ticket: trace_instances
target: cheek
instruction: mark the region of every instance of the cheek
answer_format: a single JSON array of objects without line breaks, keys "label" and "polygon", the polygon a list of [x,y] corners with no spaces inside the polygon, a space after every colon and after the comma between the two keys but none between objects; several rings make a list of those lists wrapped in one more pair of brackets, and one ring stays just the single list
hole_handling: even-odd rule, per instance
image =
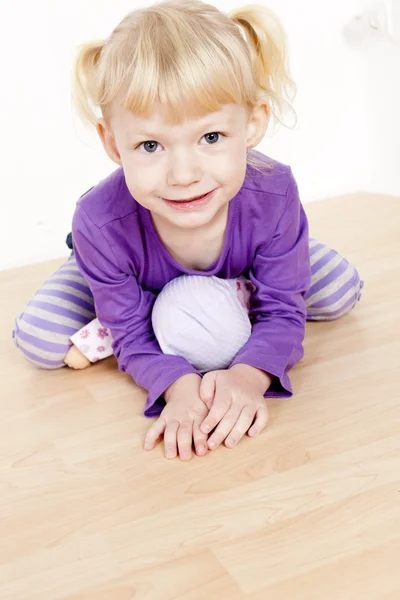
[{"label": "cheek", "polygon": [[215,162],[215,166],[221,177],[226,182],[241,179],[243,179],[246,172],[246,161],[247,157],[246,146],[241,140],[237,141],[232,141],[232,142],[221,157],[221,160]]},{"label": "cheek", "polygon": [[135,169],[128,172],[128,171],[124,169],[127,186],[130,192],[135,199],[140,203],[142,198],[145,199],[151,195],[154,195],[154,178],[146,176],[146,172],[142,169]]},{"label": "cheek", "polygon": [[238,181],[243,181],[246,171],[246,151],[239,148],[235,148],[224,157],[224,159],[215,163],[215,170],[216,176],[220,181],[233,186],[237,185]]},{"label": "cheek", "polygon": [[163,161],[155,156],[144,156],[133,151],[122,156],[122,163],[128,187],[132,193],[133,189],[141,191],[146,194],[157,192],[162,184],[165,175]]}]

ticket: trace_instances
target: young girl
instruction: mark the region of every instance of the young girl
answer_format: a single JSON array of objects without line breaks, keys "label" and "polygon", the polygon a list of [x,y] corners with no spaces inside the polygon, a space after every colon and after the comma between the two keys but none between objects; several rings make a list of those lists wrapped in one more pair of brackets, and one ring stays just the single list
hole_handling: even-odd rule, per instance
[{"label": "young girl", "polygon": [[[246,433],[252,437],[260,433],[267,424],[267,397],[290,397],[292,393],[288,372],[302,357],[306,318],[317,320],[336,318],[350,311],[359,298],[361,283],[356,270],[335,252],[308,237],[308,225],[291,169],[252,150],[263,140],[270,117],[280,118],[292,85],[286,69],[284,35],[278,19],[264,6],[248,6],[225,14],[198,0],[172,0],[127,14],[105,42],[88,43],[81,48],[75,67],[75,96],[80,113],[95,126],[108,156],[120,167],[79,199],[73,221],[72,236],[74,252],[66,264],[40,289],[17,320],[14,339],[31,364],[50,369],[76,363],[76,358],[90,352],[91,336],[96,338],[94,361],[106,354],[109,340],[120,367],[148,392],[144,415],[158,417],[146,435],[145,449],[152,449],[163,434],[166,458],[190,459],[193,445],[199,457],[223,443],[233,448]],[[81,348],[71,350],[71,336]]]}]

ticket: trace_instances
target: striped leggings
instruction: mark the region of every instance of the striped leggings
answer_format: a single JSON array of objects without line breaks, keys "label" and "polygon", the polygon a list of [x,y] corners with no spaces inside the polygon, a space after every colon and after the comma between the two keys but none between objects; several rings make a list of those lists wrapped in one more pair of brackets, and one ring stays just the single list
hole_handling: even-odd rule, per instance
[{"label": "striped leggings", "polygon": [[[72,344],[70,337],[96,318],[93,297],[87,283],[80,273],[72,254],[65,264],[52,275],[36,293],[16,320],[13,335],[15,343],[29,362],[38,367],[46,369],[57,369],[65,366],[64,359]],[[307,319],[311,321],[327,321],[336,319],[348,313],[359,301],[363,284],[356,269],[334,250],[310,237],[310,258],[312,274],[311,285],[306,297]]]}]

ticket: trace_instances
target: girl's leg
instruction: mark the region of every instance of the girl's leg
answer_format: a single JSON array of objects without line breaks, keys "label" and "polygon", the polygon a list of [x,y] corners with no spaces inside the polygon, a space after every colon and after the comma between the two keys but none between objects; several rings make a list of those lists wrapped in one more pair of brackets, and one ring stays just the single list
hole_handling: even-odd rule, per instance
[{"label": "girl's leg", "polygon": [[74,256],[71,256],[67,262],[45,282],[25,308],[24,312],[17,317],[13,333],[14,341],[29,362],[41,368],[48,369],[57,369],[65,366],[64,360],[72,345],[70,337],[88,323],[95,318],[94,303],[90,289],[78,270]]},{"label": "girl's leg", "polygon": [[311,286],[306,296],[307,319],[311,321],[328,321],[338,319],[351,311],[360,299],[363,284],[357,271],[347,260],[334,250],[312,238],[310,238],[310,258],[312,274]]}]

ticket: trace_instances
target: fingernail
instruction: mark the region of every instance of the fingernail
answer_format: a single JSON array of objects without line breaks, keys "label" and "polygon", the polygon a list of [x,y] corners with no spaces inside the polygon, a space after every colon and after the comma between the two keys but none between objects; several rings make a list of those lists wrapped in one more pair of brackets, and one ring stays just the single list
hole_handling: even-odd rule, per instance
[{"label": "fingernail", "polygon": [[202,426],[202,431],[207,434],[211,431],[210,425],[209,427],[208,425],[203,427]]},{"label": "fingernail", "polygon": [[146,450],[150,450],[151,448],[151,444],[148,442],[146,442],[144,446],[145,451]]},{"label": "fingernail", "polygon": [[207,449],[203,446],[199,446],[198,448],[198,452],[200,453],[204,453],[206,450]]},{"label": "fingernail", "polygon": [[215,442],[211,441],[210,443],[209,441],[209,447],[211,450],[215,448],[216,445]]},{"label": "fingernail", "polygon": [[233,447],[235,445],[235,441],[233,439],[229,439],[227,440],[227,444],[229,447]]},{"label": "fingernail", "polygon": [[252,432],[252,437],[254,437],[258,434],[258,430],[257,429],[253,429]]}]

